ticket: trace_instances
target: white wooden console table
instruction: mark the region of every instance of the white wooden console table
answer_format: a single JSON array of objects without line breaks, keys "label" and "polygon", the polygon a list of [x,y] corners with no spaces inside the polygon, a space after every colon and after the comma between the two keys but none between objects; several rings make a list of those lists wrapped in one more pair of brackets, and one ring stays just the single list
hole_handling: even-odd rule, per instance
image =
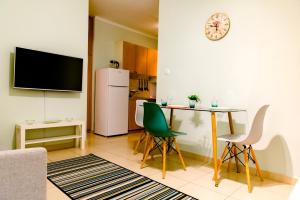
[{"label": "white wooden console table", "polygon": [[[83,121],[76,120],[72,121],[61,121],[52,123],[42,122],[38,122],[30,124],[26,123],[27,122],[16,124],[16,142],[17,148],[24,149],[26,145],[30,144],[34,144],[48,142],[59,141],[63,140],[76,139],[76,146],[78,146],[80,140],[80,145],[81,149],[85,148],[86,133],[86,129],[85,122]],[[67,127],[69,126],[75,126],[76,128],[75,134],[71,135],[62,136],[48,137],[37,139],[26,140],[26,130],[39,129],[43,129],[61,127]]]}]

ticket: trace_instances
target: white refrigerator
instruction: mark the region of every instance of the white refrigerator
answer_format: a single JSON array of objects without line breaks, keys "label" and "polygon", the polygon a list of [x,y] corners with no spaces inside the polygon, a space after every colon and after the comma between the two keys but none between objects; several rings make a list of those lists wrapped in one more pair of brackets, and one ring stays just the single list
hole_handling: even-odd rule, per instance
[{"label": "white refrigerator", "polygon": [[128,133],[128,112],[129,90],[129,71],[120,69],[108,68],[103,68],[96,71],[95,97],[95,133],[106,136],[110,136]]}]

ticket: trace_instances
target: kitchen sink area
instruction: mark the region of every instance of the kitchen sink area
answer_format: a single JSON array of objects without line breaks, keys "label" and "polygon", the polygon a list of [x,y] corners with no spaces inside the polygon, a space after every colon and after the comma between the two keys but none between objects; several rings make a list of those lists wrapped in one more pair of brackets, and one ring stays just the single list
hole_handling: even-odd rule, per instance
[{"label": "kitchen sink area", "polygon": [[146,100],[152,102],[156,102],[156,77],[146,76],[134,74],[130,74],[129,89],[129,103],[128,110],[129,108],[128,115],[128,130],[137,130],[142,128],[138,126],[137,126],[135,122],[136,101],[137,100]]}]

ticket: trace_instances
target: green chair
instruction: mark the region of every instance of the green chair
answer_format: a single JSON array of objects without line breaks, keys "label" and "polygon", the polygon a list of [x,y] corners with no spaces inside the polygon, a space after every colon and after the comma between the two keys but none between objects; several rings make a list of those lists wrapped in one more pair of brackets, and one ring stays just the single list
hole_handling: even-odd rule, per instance
[{"label": "green chair", "polygon": [[[155,103],[148,102],[144,102],[144,115],[143,122],[145,130],[148,134],[147,135],[146,144],[146,149],[141,166],[142,169],[144,165],[150,152],[157,149],[161,150],[163,162],[162,177],[164,180],[166,173],[166,155],[167,151],[174,150],[178,153],[181,162],[185,171],[186,167],[182,156],[180,150],[179,146],[176,142],[176,136],[183,133],[170,130],[167,123],[165,116],[159,105]],[[175,147],[174,149],[173,144]]]}]

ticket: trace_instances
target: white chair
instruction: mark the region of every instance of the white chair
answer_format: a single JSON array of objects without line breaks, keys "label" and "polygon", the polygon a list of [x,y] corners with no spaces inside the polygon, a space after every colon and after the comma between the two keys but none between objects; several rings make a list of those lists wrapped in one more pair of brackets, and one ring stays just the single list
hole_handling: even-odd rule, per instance
[{"label": "white chair", "polygon": [[294,188],[289,198],[289,200],[299,200],[300,192],[300,181],[298,181],[294,187]]},{"label": "white chair", "polygon": [[[144,114],[144,110],[143,103],[148,101],[144,100],[136,100],[136,105],[135,118],[135,122],[139,127],[144,128],[143,121]],[[146,137],[146,133],[144,132],[140,137],[135,147],[135,148],[134,152],[137,153],[138,148],[141,143]]]},{"label": "white chair", "polygon": [[136,100],[136,106],[135,119],[135,123],[139,126],[143,128],[144,128],[143,121],[144,112],[143,103],[148,101],[144,100]]},{"label": "white chair", "polygon": [[[263,181],[263,179],[259,164],[256,158],[254,150],[252,147],[253,144],[257,143],[260,139],[262,135],[263,131],[263,124],[265,116],[265,114],[269,106],[270,105],[265,105],[260,108],[256,114],[252,124],[252,126],[248,134],[242,134],[226,135],[220,136],[216,139],[227,142],[227,144],[219,161],[218,166],[218,173],[220,169],[222,164],[222,163],[234,157],[244,165],[246,169],[247,180],[248,186],[248,191],[250,192],[252,191],[252,187],[250,179],[249,166],[249,159],[253,161],[253,162],[256,166],[257,173],[262,181]],[[245,164],[241,162],[237,156],[237,155],[241,153],[243,153],[245,161]],[[236,154],[234,154],[234,150],[235,148],[240,150],[240,152]],[[239,149],[237,145],[241,145],[243,146],[243,150]],[[226,158],[228,154],[229,158],[226,159]]]}]

